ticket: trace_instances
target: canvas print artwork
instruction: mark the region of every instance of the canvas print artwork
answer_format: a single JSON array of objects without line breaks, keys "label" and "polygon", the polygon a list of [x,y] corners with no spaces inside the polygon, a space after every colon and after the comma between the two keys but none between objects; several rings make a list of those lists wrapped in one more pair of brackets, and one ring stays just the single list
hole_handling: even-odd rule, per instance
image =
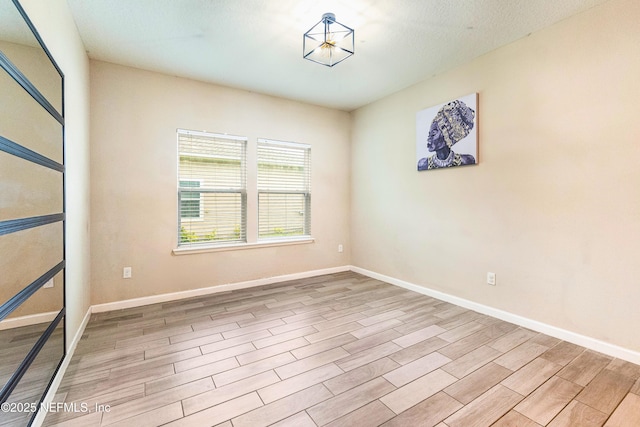
[{"label": "canvas print artwork", "polygon": [[477,92],[442,104],[419,111],[416,115],[416,127],[417,170],[421,171],[477,164],[478,155],[477,142]]}]

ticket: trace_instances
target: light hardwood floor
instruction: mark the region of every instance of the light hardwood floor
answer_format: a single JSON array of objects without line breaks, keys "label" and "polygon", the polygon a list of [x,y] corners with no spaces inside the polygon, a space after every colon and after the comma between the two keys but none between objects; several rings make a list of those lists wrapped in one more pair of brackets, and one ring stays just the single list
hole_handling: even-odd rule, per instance
[{"label": "light hardwood floor", "polygon": [[76,411],[64,410],[46,415],[45,426],[221,426],[225,427],[294,426],[436,426],[440,427],[509,426],[640,426],[640,367],[596,352],[370,278],[349,272],[179,301],[93,315],[80,342],[54,401],[77,405]]}]

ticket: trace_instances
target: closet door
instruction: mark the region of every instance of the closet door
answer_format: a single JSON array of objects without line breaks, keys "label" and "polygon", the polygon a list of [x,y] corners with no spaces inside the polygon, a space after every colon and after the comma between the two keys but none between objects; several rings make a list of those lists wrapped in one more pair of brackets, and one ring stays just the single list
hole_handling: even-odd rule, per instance
[{"label": "closet door", "polygon": [[51,382],[65,354],[65,252],[64,139],[63,76],[17,0],[0,0],[0,404],[0,425],[30,425]]}]

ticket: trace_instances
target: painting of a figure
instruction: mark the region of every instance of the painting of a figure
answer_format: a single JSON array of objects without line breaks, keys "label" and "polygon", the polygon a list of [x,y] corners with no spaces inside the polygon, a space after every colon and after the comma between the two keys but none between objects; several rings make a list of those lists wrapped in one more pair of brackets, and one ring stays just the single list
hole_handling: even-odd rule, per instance
[{"label": "painting of a figure", "polygon": [[417,170],[419,171],[453,167],[458,166],[472,165],[477,163],[477,94],[474,93],[449,102],[419,111],[416,116],[416,124]]}]

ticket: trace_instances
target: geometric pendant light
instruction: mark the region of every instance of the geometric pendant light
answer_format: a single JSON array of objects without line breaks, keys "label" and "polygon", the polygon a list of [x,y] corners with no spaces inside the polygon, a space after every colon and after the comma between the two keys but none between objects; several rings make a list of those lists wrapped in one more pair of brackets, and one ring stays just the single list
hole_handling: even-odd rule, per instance
[{"label": "geometric pendant light", "polygon": [[341,62],[354,54],[354,30],[336,21],[334,13],[325,13],[320,21],[304,34],[303,39],[303,58],[324,65],[331,67]]}]

